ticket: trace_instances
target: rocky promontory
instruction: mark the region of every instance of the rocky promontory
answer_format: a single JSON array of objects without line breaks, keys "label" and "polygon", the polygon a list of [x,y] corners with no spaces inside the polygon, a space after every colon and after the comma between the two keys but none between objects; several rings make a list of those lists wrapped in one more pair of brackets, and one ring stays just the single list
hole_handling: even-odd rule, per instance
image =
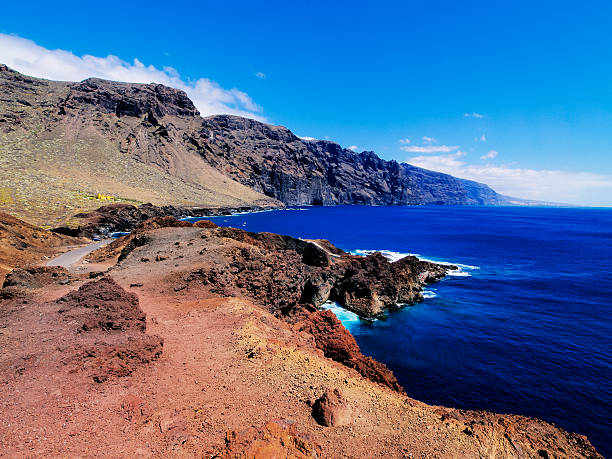
[{"label": "rocky promontory", "polygon": [[[365,318],[371,318],[383,313],[385,309],[391,309],[423,300],[422,289],[424,285],[442,279],[454,266],[435,264],[410,256],[392,263],[379,252],[364,257],[347,253],[325,241],[311,241],[268,233],[254,233],[235,228],[217,227],[213,222],[201,221],[194,225],[168,217],[154,218],[135,228],[131,234],[116,241],[100,252],[118,254],[119,260],[124,260],[135,250],[142,252],[145,247],[157,247],[157,243],[147,235],[147,229],[152,227],[196,227],[192,231],[208,230],[200,236],[207,241],[206,248],[197,253],[190,247],[177,246],[188,252],[181,257],[190,259],[196,268],[177,280],[174,288],[179,290],[201,285],[211,292],[227,296],[234,295],[247,296],[273,313],[289,316],[298,315],[303,307],[318,307],[329,299]],[[243,247],[238,250],[236,243]]]},{"label": "rocky promontory", "polygon": [[418,302],[421,285],[443,277],[446,267],[410,258],[391,263],[377,253],[363,258],[342,252],[327,241],[307,241],[285,236],[223,228],[205,220],[192,224],[166,215],[141,222],[130,234],[114,241],[71,268],[30,267],[14,269],[0,291],[0,387],[0,450],[8,457],[90,456],[103,457],[293,457],[297,458],[344,457],[480,457],[503,458],[554,457],[601,458],[586,438],[533,418],[430,406],[409,398],[388,367],[363,354],[354,339],[332,312],[317,308],[325,299],[334,299],[366,317],[402,302]]},{"label": "rocky promontory", "polygon": [[192,217],[202,217],[226,215],[242,212],[255,212],[268,210],[282,206],[236,206],[232,207],[214,206],[203,207],[191,206],[174,206],[170,205],[156,206],[149,203],[137,206],[125,203],[117,203],[103,206],[91,211],[76,214],[70,220],[70,226],[61,226],[51,229],[54,233],[66,235],[91,238],[95,237],[106,238],[114,233],[129,232],[147,220],[158,217],[164,217],[168,216],[177,218]]}]

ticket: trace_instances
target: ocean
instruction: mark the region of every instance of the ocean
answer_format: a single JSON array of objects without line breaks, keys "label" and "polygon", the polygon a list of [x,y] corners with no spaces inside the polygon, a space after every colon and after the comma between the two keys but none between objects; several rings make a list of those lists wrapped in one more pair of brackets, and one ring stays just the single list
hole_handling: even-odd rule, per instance
[{"label": "ocean", "polygon": [[587,436],[603,455],[612,458],[612,438],[610,431],[612,406],[612,209],[578,208],[404,206],[396,207],[340,206],[336,207],[311,207],[211,218],[218,224],[257,232],[268,231],[305,238],[325,238],[346,251],[357,253],[379,250],[393,260],[411,253],[430,260],[460,264],[460,270],[428,288],[423,303],[401,309],[373,322],[363,321],[333,303],[329,305],[355,337],[364,354],[374,357],[392,369],[409,396],[428,403],[455,407],[534,416]]}]

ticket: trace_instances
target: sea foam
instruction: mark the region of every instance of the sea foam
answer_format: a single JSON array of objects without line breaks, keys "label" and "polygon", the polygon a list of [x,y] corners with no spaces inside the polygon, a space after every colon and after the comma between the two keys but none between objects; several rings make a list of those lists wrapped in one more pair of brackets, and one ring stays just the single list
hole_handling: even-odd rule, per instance
[{"label": "sea foam", "polygon": [[350,329],[351,325],[354,325],[360,322],[360,317],[356,314],[351,311],[347,310],[343,308],[338,304],[331,301],[327,301],[321,305],[321,309],[326,310],[331,310],[347,329]]},{"label": "sea foam", "polygon": [[408,256],[415,256],[421,260],[442,265],[452,266],[456,266],[458,269],[449,270],[447,273],[448,276],[459,277],[472,277],[469,271],[481,269],[477,266],[430,259],[423,257],[418,254],[408,253],[403,253],[384,249],[380,250],[362,249],[358,249],[351,252],[351,253],[362,256],[366,256],[378,252],[380,253],[392,263]]}]

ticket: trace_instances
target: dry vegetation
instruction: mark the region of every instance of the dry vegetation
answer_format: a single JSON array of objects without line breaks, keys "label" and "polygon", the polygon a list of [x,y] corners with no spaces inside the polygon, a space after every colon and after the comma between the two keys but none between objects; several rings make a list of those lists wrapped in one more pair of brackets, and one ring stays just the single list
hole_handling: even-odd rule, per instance
[{"label": "dry vegetation", "polygon": [[[114,113],[107,113],[100,106],[84,104],[71,111],[62,106],[73,90],[70,83],[53,82],[23,76],[0,65],[0,192],[0,209],[41,226],[65,225],[72,215],[99,207],[103,202],[95,197],[99,194],[112,197],[113,202],[143,203],[148,202],[158,205],[213,206],[240,206],[275,202],[265,196],[225,176],[205,162],[195,151],[187,150],[179,141],[159,135],[158,128],[139,116],[118,116]],[[163,121],[170,126],[192,122],[193,118],[182,118],[168,114]]]}]

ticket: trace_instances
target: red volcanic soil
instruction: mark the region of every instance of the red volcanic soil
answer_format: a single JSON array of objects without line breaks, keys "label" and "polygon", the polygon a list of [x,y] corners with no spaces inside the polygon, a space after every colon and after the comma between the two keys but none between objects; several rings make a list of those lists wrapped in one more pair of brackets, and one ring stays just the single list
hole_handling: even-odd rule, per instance
[{"label": "red volcanic soil", "polygon": [[586,438],[532,418],[429,406],[406,396],[388,368],[361,354],[353,338],[329,312],[319,312],[306,300],[323,296],[327,281],[337,275],[335,263],[297,241],[273,235],[255,235],[208,226],[149,225],[91,256],[112,268],[99,279],[90,280],[55,267],[10,276],[15,282],[0,301],[0,453],[4,457],[224,457],[228,458],[453,457],[599,457]]},{"label": "red volcanic soil", "polygon": [[41,260],[57,253],[59,247],[81,243],[82,240],[61,235],[34,226],[3,212],[0,212],[0,286],[6,274],[16,267],[22,267]]}]

